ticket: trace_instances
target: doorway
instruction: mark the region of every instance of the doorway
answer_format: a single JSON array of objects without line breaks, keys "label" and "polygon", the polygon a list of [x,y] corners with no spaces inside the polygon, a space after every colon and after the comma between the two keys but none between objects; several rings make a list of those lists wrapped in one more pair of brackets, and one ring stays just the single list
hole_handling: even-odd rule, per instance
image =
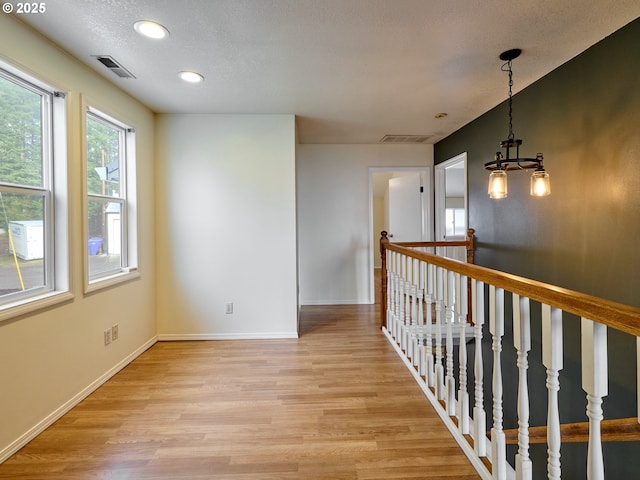
[{"label": "doorway", "polygon": [[[464,152],[435,166],[434,188],[435,192],[435,228],[436,240],[464,240],[468,226],[467,174],[467,153]],[[465,258],[457,258],[461,255],[459,249],[454,249],[446,254],[464,262]]]},{"label": "doorway", "polygon": [[430,167],[370,167],[369,172],[369,210],[370,240],[369,245],[370,297],[374,304],[377,292],[375,288],[376,273],[381,265],[379,243],[381,230],[387,230],[394,241],[428,241],[433,239],[434,224],[433,219],[433,191],[431,171]]}]

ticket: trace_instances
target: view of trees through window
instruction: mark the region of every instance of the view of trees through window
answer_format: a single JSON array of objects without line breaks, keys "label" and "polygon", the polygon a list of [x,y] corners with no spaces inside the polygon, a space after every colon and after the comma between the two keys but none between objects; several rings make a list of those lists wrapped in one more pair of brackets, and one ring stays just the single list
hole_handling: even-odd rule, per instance
[{"label": "view of trees through window", "polygon": [[[0,310],[42,298],[43,294],[68,289],[68,245],[66,235],[68,228],[66,207],[67,193],[66,159],[67,149],[65,94],[0,61]],[[114,277],[122,273],[130,273],[132,255],[135,268],[137,250],[135,243],[135,218],[129,228],[128,195],[135,199],[135,131],[115,118],[87,106],[85,121],[85,156],[86,178],[84,251],[88,275],[87,284],[96,282],[96,288],[101,288],[100,281]],[[127,183],[127,162],[131,163],[134,181]]]},{"label": "view of trees through window", "polygon": [[112,124],[98,115],[90,112],[87,116],[87,184],[88,199],[87,206],[88,249],[89,255],[89,276],[94,278],[109,272],[121,270],[122,265],[122,217],[124,200],[121,172],[124,162],[124,142],[125,128]]},{"label": "view of trees through window", "polygon": [[9,76],[0,74],[0,297],[45,285],[45,235],[44,231],[45,209],[48,191],[45,187],[45,180],[43,156],[46,147],[43,141],[43,122],[47,111],[45,94]]}]

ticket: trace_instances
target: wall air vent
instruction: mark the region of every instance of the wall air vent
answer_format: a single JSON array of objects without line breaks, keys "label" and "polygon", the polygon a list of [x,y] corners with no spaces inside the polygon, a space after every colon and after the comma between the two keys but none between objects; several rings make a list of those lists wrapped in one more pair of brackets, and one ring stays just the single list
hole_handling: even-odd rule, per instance
[{"label": "wall air vent", "polygon": [[111,71],[116,75],[121,78],[135,78],[135,76],[124,67],[112,57],[108,55],[92,55],[92,57],[96,58],[99,62]]},{"label": "wall air vent", "polygon": [[433,135],[393,135],[387,134],[379,141],[382,143],[426,143]]}]

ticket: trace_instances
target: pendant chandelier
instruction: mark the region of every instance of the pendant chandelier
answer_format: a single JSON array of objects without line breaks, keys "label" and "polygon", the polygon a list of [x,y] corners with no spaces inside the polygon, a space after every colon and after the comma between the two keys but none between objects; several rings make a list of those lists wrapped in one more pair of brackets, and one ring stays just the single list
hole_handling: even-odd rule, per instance
[{"label": "pendant chandelier", "polygon": [[[535,158],[520,158],[519,153],[519,148],[522,143],[522,139],[516,139],[513,130],[512,85],[513,87],[512,60],[518,57],[521,53],[521,49],[511,49],[500,54],[499,59],[506,61],[501,70],[509,73],[509,127],[508,138],[500,143],[500,147],[505,149],[505,153],[497,151],[493,161],[485,163],[485,169],[491,171],[488,190],[490,198],[498,199],[507,197],[507,171],[524,170],[533,170],[530,188],[530,196],[546,196],[550,194],[550,184],[549,175],[543,167],[543,153],[538,153]],[[515,157],[512,151],[515,147]]]}]

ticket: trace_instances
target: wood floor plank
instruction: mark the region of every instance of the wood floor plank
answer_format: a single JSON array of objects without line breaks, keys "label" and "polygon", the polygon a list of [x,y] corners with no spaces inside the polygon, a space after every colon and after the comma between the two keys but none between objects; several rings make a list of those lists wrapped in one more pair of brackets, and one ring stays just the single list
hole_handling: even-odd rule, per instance
[{"label": "wood floor plank", "polygon": [[473,479],[479,478],[379,329],[376,307],[364,305],[303,307],[300,339],[228,341],[162,342],[152,347],[0,467],[0,479],[58,480],[95,479],[130,480],[244,480]]}]

